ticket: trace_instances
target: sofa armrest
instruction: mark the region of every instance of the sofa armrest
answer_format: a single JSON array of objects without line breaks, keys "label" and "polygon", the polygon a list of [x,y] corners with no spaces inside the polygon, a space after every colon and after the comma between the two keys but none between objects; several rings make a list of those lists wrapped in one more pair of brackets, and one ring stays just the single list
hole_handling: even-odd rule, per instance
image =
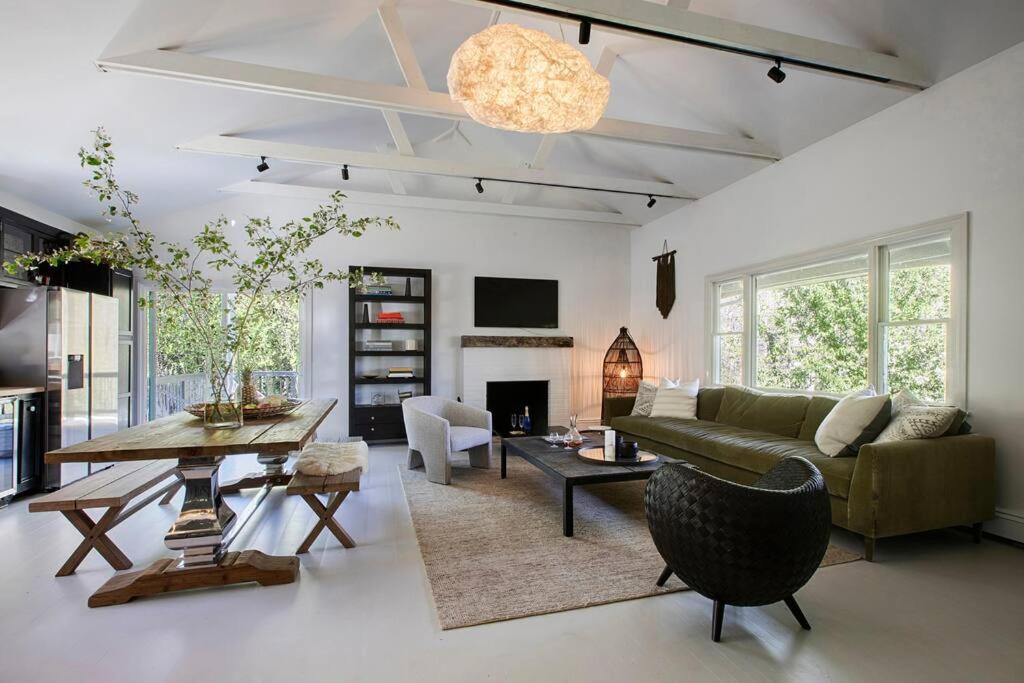
[{"label": "sofa armrest", "polygon": [[995,517],[995,448],[993,439],[982,435],[967,435],[866,444],[860,449],[852,479],[848,504],[849,526],[852,530],[874,538],[980,522]]},{"label": "sofa armrest", "polygon": [[473,407],[463,403],[455,402],[448,405],[447,409],[448,419],[453,426],[461,426],[482,428],[488,430],[488,432],[492,432],[492,416],[489,411]]},{"label": "sofa armrest", "polygon": [[606,398],[603,400],[602,423],[606,425],[610,424],[611,420],[616,417],[627,416],[631,414],[635,401],[635,396],[629,396],[627,397],[616,397]]}]

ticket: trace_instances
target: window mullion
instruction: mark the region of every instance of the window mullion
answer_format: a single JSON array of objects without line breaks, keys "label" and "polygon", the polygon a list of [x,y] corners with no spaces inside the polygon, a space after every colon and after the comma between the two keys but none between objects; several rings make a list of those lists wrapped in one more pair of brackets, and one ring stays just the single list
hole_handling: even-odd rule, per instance
[{"label": "window mullion", "polygon": [[875,387],[880,394],[887,390],[885,336],[884,323],[888,315],[888,254],[883,246],[875,246],[869,251],[869,302],[868,320],[872,322],[868,327],[868,382]]},{"label": "window mullion", "polygon": [[741,354],[741,383],[746,386],[753,386],[756,369],[756,293],[755,289],[756,277],[746,274],[743,278],[743,301],[744,305],[743,340]]}]

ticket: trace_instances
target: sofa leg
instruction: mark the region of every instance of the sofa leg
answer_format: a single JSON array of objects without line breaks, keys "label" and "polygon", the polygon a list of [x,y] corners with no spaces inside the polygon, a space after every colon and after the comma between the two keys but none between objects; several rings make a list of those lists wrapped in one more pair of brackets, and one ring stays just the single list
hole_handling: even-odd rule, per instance
[{"label": "sofa leg", "polygon": [[724,611],[725,603],[721,601],[715,600],[713,606],[712,638],[713,642],[720,642],[721,638],[721,634],[724,618]]},{"label": "sofa leg", "polygon": [[805,616],[796,601],[794,596],[791,596],[784,599],[784,602],[800,625],[805,630],[811,630],[811,627]]},{"label": "sofa leg", "polygon": [[673,573],[671,567],[666,565],[659,578],[656,585],[660,587],[664,586],[667,581]]},{"label": "sofa leg", "polygon": [[983,527],[983,523],[979,522],[972,525],[973,540],[975,544],[979,544],[982,539]]},{"label": "sofa leg", "polygon": [[872,562],[874,559],[875,541],[876,539],[868,537],[864,537],[864,556],[866,561]]}]

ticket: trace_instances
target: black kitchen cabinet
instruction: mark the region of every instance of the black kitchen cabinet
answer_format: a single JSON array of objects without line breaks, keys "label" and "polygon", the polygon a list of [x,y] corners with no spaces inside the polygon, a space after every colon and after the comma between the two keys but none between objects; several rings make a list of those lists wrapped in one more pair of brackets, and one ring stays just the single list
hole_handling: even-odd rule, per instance
[{"label": "black kitchen cabinet", "polygon": [[38,490],[41,486],[41,479],[43,468],[44,404],[43,395],[19,398],[16,403],[17,407],[17,424],[18,444],[17,457],[18,461],[17,494]]}]

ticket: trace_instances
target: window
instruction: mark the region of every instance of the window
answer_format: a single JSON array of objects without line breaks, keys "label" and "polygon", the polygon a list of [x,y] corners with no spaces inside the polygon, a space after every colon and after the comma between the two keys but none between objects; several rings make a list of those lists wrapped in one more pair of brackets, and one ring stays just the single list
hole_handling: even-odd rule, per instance
[{"label": "window", "polygon": [[716,284],[713,338],[714,365],[718,381],[725,384],[738,384],[742,382],[742,357],[744,317],[743,279],[737,279]]},{"label": "window", "polygon": [[964,319],[966,246],[966,218],[965,214],[880,239],[709,279],[708,383],[742,384],[759,388],[840,394],[872,384],[880,391],[891,392],[907,389],[926,401],[965,403]]},{"label": "window", "polygon": [[[146,362],[146,412],[152,420],[179,411],[189,404],[207,400],[210,390],[207,370],[209,362],[184,309],[169,302],[148,309],[143,334]],[[240,314],[253,305],[249,320],[245,354],[236,361],[236,376],[244,363],[253,370],[253,379],[257,389],[264,394],[283,394],[294,397],[300,394],[301,319],[301,303],[297,296],[268,296],[266,300],[253,302],[248,295],[216,293],[205,303],[211,316],[230,316]]]},{"label": "window", "polygon": [[882,249],[882,258],[888,285],[883,291],[887,293],[881,309],[882,367],[885,378],[884,384],[894,391],[906,389],[922,399],[937,402],[947,398],[948,337],[951,320],[951,252],[949,234]]},{"label": "window", "polygon": [[869,259],[866,252],[756,276],[756,366],[755,384],[760,387],[793,389],[834,393],[844,393],[868,385]]}]

